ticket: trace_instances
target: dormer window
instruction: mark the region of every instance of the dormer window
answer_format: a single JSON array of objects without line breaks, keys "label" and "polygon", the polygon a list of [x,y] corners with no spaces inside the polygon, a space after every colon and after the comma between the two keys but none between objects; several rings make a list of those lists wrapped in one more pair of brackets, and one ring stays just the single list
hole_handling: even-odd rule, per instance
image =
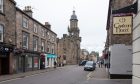
[{"label": "dormer window", "polygon": [[3,13],[3,0],[0,0],[0,12]]}]

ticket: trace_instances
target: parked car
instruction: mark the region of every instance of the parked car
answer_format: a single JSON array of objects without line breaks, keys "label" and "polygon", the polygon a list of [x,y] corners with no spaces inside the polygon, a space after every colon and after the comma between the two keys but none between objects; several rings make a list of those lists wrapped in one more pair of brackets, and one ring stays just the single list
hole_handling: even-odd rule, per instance
[{"label": "parked car", "polygon": [[86,64],[87,60],[84,60],[80,62],[79,65],[80,66],[84,66]]},{"label": "parked car", "polygon": [[96,66],[96,63],[93,61],[87,61],[84,67],[85,72],[87,70],[93,70],[91,71],[95,70]]}]

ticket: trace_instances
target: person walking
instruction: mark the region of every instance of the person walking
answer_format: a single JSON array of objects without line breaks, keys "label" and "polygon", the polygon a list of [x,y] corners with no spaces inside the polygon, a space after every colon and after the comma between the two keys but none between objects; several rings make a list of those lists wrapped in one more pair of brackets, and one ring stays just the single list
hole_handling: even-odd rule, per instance
[{"label": "person walking", "polygon": [[57,64],[55,60],[54,63],[54,68],[56,68]]}]

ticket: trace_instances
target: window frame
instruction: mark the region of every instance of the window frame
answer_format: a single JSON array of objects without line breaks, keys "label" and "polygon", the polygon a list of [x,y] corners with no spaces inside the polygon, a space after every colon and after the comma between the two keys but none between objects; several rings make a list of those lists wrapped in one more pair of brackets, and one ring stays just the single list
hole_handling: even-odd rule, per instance
[{"label": "window frame", "polygon": [[44,52],[45,50],[45,41],[41,40],[41,51]]},{"label": "window frame", "polygon": [[38,45],[39,41],[38,43],[38,37],[37,36],[33,36],[33,51],[38,51]]},{"label": "window frame", "polygon": [[23,17],[22,20],[22,24],[23,28],[27,28],[28,30],[29,24],[29,20],[25,17]]},{"label": "window frame", "polygon": [[3,10],[4,6],[3,8],[4,4],[3,6],[4,2],[3,0],[0,0],[1,4],[0,2],[1,9],[0,7],[0,13],[3,13]]},{"label": "window frame", "polygon": [[41,32],[43,37],[45,37],[45,29],[43,28],[42,27]]},{"label": "window frame", "polygon": [[[22,47],[28,49],[29,49],[29,33],[23,32],[22,39]],[[25,46],[24,43],[25,41],[23,40],[25,40],[24,38],[27,37],[26,41],[27,39],[26,44]],[[25,36],[26,37],[24,37],[24,36]]]},{"label": "window frame", "polygon": [[34,23],[34,28],[33,29],[34,33],[38,33],[38,25]]},{"label": "window frame", "polygon": [[0,26],[0,31],[2,30],[2,32],[0,32],[0,35],[1,33],[0,42],[3,42],[4,38],[4,27],[1,23]]}]

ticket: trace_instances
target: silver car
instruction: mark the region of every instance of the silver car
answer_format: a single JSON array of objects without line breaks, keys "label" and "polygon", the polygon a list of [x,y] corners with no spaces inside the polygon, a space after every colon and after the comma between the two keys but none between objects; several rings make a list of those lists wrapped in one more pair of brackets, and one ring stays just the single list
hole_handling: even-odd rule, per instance
[{"label": "silver car", "polygon": [[96,66],[96,63],[93,61],[87,61],[84,67],[85,72],[86,71],[89,70],[93,70],[91,71],[95,70]]}]

